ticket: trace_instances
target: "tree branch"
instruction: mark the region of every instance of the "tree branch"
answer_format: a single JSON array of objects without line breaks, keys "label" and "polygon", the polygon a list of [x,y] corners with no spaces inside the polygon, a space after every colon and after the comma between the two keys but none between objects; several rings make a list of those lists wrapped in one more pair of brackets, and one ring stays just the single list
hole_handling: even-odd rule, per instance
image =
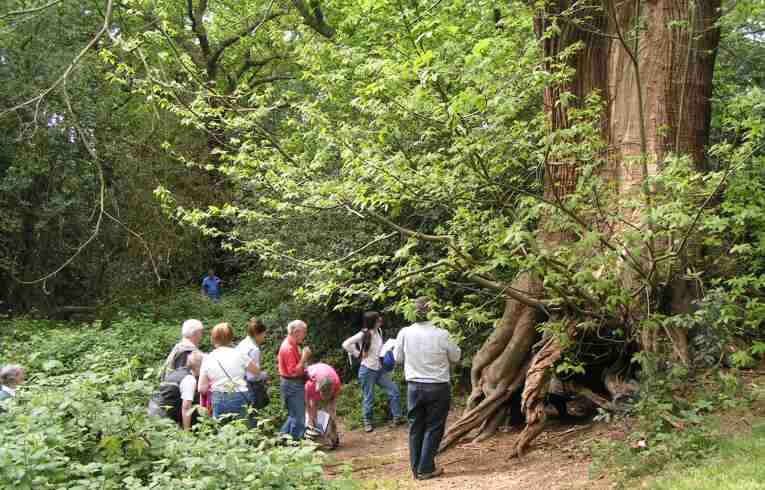
[{"label": "tree branch", "polygon": [[3,19],[12,17],[40,12],[56,5],[63,2],[65,0],[54,0],[42,6],[34,8],[12,11],[0,16],[0,19]]},{"label": "tree branch", "polygon": [[265,23],[282,15],[280,12],[274,13],[271,12],[275,0],[271,0],[262,19],[250,25],[243,29],[238,33],[222,41],[209,58],[207,62],[207,70],[209,78],[213,79],[217,72],[218,62],[224,51],[229,47],[240,41],[244,37],[250,35],[254,35]]},{"label": "tree branch", "polygon": [[323,14],[317,1],[313,7],[313,14],[310,10],[309,7],[304,0],[292,0],[292,4],[296,8],[306,24],[321,35],[329,39],[334,38],[335,30],[325,22]]},{"label": "tree branch", "polygon": [[385,285],[389,286],[395,282],[398,285],[403,279],[439,268],[439,267],[448,266],[448,260],[444,259],[423,267],[392,278],[387,281]]},{"label": "tree branch", "polygon": [[192,31],[195,33],[200,44],[200,47],[205,58],[205,60],[209,60],[211,52],[206,30],[203,25],[203,18],[207,8],[207,0],[200,0],[198,7],[194,10],[193,0],[187,0],[187,14],[191,22]]},{"label": "tree branch", "polygon": [[31,104],[35,103],[35,110],[34,121],[36,122],[42,100],[66,80],[74,69],[89,50],[93,48],[107,30],[109,26],[113,10],[113,0],[107,0],[106,12],[104,16],[104,22],[99,30],[90,41],[77,55],[59,78],[50,86],[38,95],[4,111],[0,112],[0,118],[9,113],[14,112]]}]

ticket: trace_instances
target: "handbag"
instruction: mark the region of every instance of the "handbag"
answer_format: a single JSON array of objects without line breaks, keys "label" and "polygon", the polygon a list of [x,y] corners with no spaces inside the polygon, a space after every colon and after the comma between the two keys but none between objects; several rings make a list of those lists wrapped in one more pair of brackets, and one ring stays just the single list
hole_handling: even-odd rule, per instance
[{"label": "handbag", "polygon": [[255,409],[262,409],[266,407],[270,402],[270,396],[269,398],[267,387],[264,381],[247,381],[248,387],[253,396],[253,400],[252,405]]}]

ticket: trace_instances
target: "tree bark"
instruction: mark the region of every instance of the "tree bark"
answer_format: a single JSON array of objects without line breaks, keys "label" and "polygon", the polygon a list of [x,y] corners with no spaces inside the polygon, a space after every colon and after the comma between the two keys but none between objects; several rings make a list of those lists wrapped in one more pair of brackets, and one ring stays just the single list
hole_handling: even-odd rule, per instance
[{"label": "tree bark", "polygon": [[[577,42],[583,46],[565,58],[574,75],[567,85],[546,87],[543,103],[553,131],[570,127],[567,104],[561,103],[561,95],[567,91],[575,96],[575,105],[596,91],[604,100],[601,124],[602,136],[608,147],[607,164],[602,173],[623,200],[641,198],[645,206],[636,209],[625,207],[620,212],[625,223],[648,231],[646,220],[656,189],[646,189],[646,179],[656,174],[670,153],[689,154],[698,168],[704,168],[704,153],[709,131],[714,53],[720,38],[715,25],[719,15],[720,1],[674,0],[610,0],[577,2],[559,0],[548,3],[535,17],[535,26],[549,70]],[[524,383],[522,405],[527,425],[516,443],[516,454],[521,455],[545,426],[544,404],[552,368],[563,353],[563,347],[554,337],[529,361],[541,312],[508,298],[502,318],[474,358],[471,374],[472,388],[465,413],[447,432],[441,449],[446,449],[474,429],[482,427],[479,438],[484,438],[496,429],[506,401]],[[575,190],[579,179],[579,162],[553,160],[545,164],[543,186],[545,200],[560,204]],[[641,255],[653,281],[652,285],[625,268],[624,287],[631,291],[647,287],[649,303],[656,298],[658,280],[670,280],[671,272],[660,278],[652,261],[656,252],[649,243]],[[690,288],[684,280],[667,281],[674,290],[670,308],[679,311],[687,309]],[[666,332],[680,361],[686,363],[689,356],[686,332],[673,329]],[[542,279],[524,273],[513,287],[543,295]],[[573,237],[549,232],[541,237],[542,246],[553,249]],[[655,349],[658,341],[655,333],[648,333],[643,340],[643,349]],[[615,392],[622,379],[611,377],[608,382]],[[610,400],[595,396],[598,405],[610,407]],[[632,312],[636,324],[644,313]],[[547,35],[554,24],[556,35]],[[657,248],[672,244],[655,244]]]}]

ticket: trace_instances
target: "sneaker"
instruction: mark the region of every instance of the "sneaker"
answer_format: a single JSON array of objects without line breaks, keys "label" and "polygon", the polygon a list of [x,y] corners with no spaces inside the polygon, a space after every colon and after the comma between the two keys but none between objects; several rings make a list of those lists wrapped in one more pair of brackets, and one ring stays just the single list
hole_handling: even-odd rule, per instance
[{"label": "sneaker", "polygon": [[426,480],[430,479],[435,478],[442,475],[444,472],[443,468],[439,467],[436,467],[432,472],[419,474],[417,475],[417,479],[420,480]]},{"label": "sneaker", "polygon": [[364,423],[364,431],[368,433],[372,432],[374,429],[371,423]]}]

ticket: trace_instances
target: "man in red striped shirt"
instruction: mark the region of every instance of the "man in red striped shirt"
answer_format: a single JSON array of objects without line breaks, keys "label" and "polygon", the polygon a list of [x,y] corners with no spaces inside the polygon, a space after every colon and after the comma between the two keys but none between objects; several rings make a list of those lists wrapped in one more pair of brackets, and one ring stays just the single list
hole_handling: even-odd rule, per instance
[{"label": "man in red striped shirt", "polygon": [[307,334],[307,324],[301,320],[294,320],[287,325],[287,334],[280,347],[278,354],[278,367],[281,380],[280,387],[283,400],[288,411],[288,417],[281,429],[282,433],[289,434],[296,440],[303,438],[306,429],[305,422],[305,368],[311,353],[310,347],[304,347],[301,354],[300,347]]}]

